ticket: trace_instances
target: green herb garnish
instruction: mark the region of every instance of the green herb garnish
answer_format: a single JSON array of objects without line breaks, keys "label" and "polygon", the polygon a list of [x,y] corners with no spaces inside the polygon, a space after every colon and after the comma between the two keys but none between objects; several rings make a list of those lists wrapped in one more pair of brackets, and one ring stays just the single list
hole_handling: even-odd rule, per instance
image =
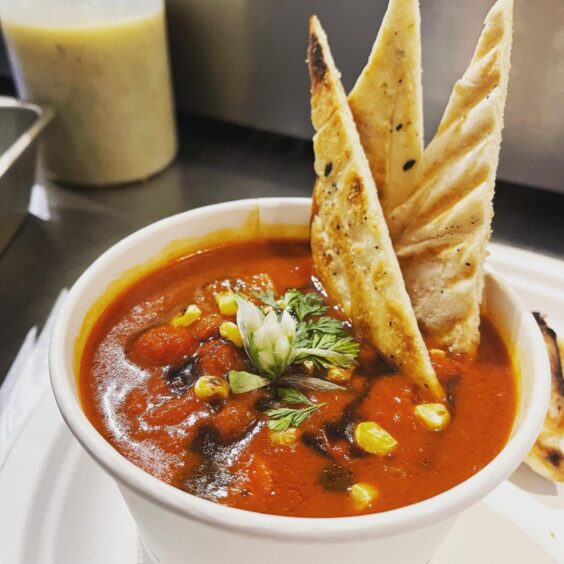
[{"label": "green herb garnish", "polygon": [[314,332],[318,333],[335,334],[344,334],[342,322],[337,319],[327,316],[323,316],[316,319],[307,320],[299,326],[308,334]]},{"label": "green herb garnish", "polygon": [[306,317],[314,315],[321,315],[327,312],[327,306],[320,295],[312,292],[308,293],[303,293],[295,289],[287,290],[282,299],[286,307],[292,311],[299,322],[303,322]]},{"label": "green herb garnish", "polygon": [[276,299],[274,293],[272,289],[268,289],[263,293],[257,292],[253,292],[253,296],[257,299],[261,301],[265,304],[276,309],[280,309],[280,303]]},{"label": "green herb garnish", "polygon": [[278,396],[284,401],[291,404],[296,404],[317,405],[313,402],[304,394],[300,391],[294,388],[278,388],[277,391]]},{"label": "green herb garnish", "polygon": [[342,390],[342,387],[321,378],[284,374],[294,364],[311,363],[319,370],[334,367],[346,368],[354,365],[361,346],[345,331],[341,322],[325,314],[328,308],[320,295],[314,292],[304,293],[291,288],[278,300],[272,290],[253,295],[268,307],[260,308],[242,295],[237,296],[238,309],[237,323],[243,339],[245,349],[258,374],[234,371],[230,372],[230,382],[233,393],[242,393],[261,388],[271,383],[284,383],[285,387],[278,388],[277,393],[281,400],[289,404],[303,404],[307,407],[298,409],[283,407],[268,410],[264,413],[272,419],[267,423],[270,429],[280,431],[299,426],[310,415],[324,405],[313,402],[297,389],[314,389],[320,391]]},{"label": "green herb garnish", "polygon": [[325,405],[325,403],[315,404],[302,409],[284,408],[270,409],[264,413],[272,419],[267,424],[270,430],[277,431],[285,431],[291,428],[297,428],[313,413]]},{"label": "green herb garnish", "polygon": [[237,371],[231,370],[229,373],[229,381],[231,389],[234,394],[240,394],[262,388],[270,384],[270,380],[255,374],[244,371]]},{"label": "green herb garnish", "polygon": [[313,413],[325,405],[325,403],[317,404],[311,400],[301,392],[293,388],[279,388],[277,391],[278,396],[284,401],[290,404],[304,404],[308,407],[297,409],[287,407],[270,409],[264,413],[272,419],[268,423],[269,430],[278,431],[285,431],[290,428],[297,428]]},{"label": "green herb garnish", "polygon": [[312,361],[318,367],[328,368],[334,366],[345,368],[354,364],[360,349],[360,345],[354,339],[343,332],[342,334],[315,333],[309,337],[307,341],[301,341],[299,345],[304,344],[294,349],[293,356],[293,362],[298,363],[306,361]]},{"label": "green herb garnish", "polygon": [[298,389],[302,389],[325,392],[326,391],[341,391],[347,389],[342,386],[325,379],[300,375],[284,375],[278,380],[281,385],[290,386],[294,387]]},{"label": "green herb garnish", "polygon": [[302,322],[306,317],[314,315],[323,315],[328,309],[322,298],[319,294],[313,292],[305,293],[295,289],[287,290],[281,298],[277,300],[272,289],[269,289],[263,293],[254,292],[253,296],[265,304],[278,310],[286,308],[290,310],[299,322]]}]

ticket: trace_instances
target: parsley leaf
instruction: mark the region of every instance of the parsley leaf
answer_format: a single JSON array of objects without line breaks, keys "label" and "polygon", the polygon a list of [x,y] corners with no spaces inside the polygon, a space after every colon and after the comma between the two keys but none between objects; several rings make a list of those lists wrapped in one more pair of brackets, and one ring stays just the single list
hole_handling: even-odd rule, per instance
[{"label": "parsley leaf", "polygon": [[300,391],[294,388],[278,388],[277,391],[278,396],[284,401],[291,404],[297,404],[316,405],[315,402],[313,402],[306,396]]},{"label": "parsley leaf", "polygon": [[292,310],[299,322],[302,322],[307,316],[314,315],[322,315],[328,310],[327,306],[320,295],[314,292],[304,293],[292,288],[291,290],[287,290],[282,299],[286,307]]},{"label": "parsley leaf", "polygon": [[343,326],[342,322],[337,319],[328,316],[324,316],[316,319],[305,321],[305,327],[308,332],[314,332],[332,334],[339,334],[343,333]]},{"label": "parsley leaf", "polygon": [[318,318],[305,321],[298,324],[295,340],[295,348],[307,347],[314,336],[316,334],[324,333],[345,336],[346,334],[343,329],[342,323],[337,319],[327,316],[323,316]]},{"label": "parsley leaf", "polygon": [[285,431],[291,428],[297,428],[313,413],[325,405],[325,403],[314,404],[302,409],[284,408],[269,409],[264,413],[272,419],[267,422],[269,429],[275,431]]},{"label": "parsley leaf", "polygon": [[290,404],[305,404],[307,407],[299,409],[288,407],[269,409],[264,413],[272,419],[267,424],[269,428],[274,431],[285,431],[290,428],[297,428],[313,413],[325,405],[325,403],[317,404],[311,400],[301,392],[294,388],[278,388],[277,393],[282,400]]},{"label": "parsley leaf", "polygon": [[353,365],[360,350],[360,344],[351,337],[343,332],[341,334],[315,333],[306,341],[301,338],[294,350],[292,359],[292,363],[299,363],[308,360],[314,362],[316,366],[327,368],[334,366],[345,368]]},{"label": "parsley leaf", "polygon": [[328,308],[320,295],[314,292],[304,293],[296,289],[287,290],[280,300],[277,300],[272,289],[268,289],[265,293],[253,292],[253,296],[267,305],[272,307],[277,310],[285,308],[289,309],[300,322],[310,315],[321,315],[325,313]]},{"label": "parsley leaf", "polygon": [[280,305],[276,298],[273,289],[268,289],[263,293],[257,292],[253,292],[253,296],[265,304],[274,308],[275,309],[280,309]]}]

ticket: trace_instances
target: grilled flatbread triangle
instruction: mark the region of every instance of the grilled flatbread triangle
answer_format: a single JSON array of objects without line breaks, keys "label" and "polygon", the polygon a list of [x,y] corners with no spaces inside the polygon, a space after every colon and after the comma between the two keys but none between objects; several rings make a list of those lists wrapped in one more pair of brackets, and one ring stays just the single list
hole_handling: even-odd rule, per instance
[{"label": "grilled flatbread triangle", "polygon": [[563,375],[564,361],[564,341],[558,341],[556,334],[546,323],[540,314],[534,313],[535,317],[545,340],[550,360],[552,380],[550,404],[542,430],[535,444],[524,460],[534,471],[550,480],[564,482],[564,379]]},{"label": "grilled flatbread triangle", "polygon": [[423,151],[423,115],[422,106],[420,16],[418,0],[391,0],[383,20],[367,64],[360,75],[348,99],[356,124],[378,191],[379,198],[386,217],[399,205],[406,201],[416,186],[415,179]]},{"label": "grilled flatbread triangle", "polygon": [[418,328],[389,235],[368,163],[362,147],[338,72],[332,58],[324,31],[316,17],[310,19],[308,64],[312,86],[312,121],[317,132],[314,138],[315,168],[318,177],[314,190],[311,226],[311,247],[317,274],[331,296],[338,301],[357,329],[382,355],[386,360],[436,397],[442,397],[443,392],[430,362],[428,353]]},{"label": "grilled flatbread triangle", "polygon": [[448,347],[457,352],[473,352],[479,341],[480,304],[482,297],[485,261],[493,214],[493,199],[510,65],[513,6],[512,0],[498,0],[488,14],[472,60],[462,78],[456,83],[436,135],[424,152],[418,175],[416,190],[409,199],[390,213],[389,221],[393,228],[394,245],[419,325],[435,347]]}]

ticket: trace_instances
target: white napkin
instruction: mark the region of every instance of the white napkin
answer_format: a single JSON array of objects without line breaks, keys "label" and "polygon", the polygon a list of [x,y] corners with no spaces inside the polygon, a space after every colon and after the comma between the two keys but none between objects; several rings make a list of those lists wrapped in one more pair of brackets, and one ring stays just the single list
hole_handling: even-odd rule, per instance
[{"label": "white napkin", "polygon": [[39,337],[37,327],[31,328],[26,337],[0,389],[0,468],[11,447],[37,403],[49,387],[48,352],[49,344],[55,320],[67,294],[66,288],[60,293]]}]

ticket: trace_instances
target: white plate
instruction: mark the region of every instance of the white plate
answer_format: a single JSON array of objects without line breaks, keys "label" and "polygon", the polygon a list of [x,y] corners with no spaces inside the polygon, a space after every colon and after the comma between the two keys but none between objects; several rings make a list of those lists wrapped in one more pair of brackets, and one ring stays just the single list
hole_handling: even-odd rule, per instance
[{"label": "white plate", "polygon": [[[0,564],[147,564],[135,527],[115,485],[88,457],[66,429],[51,395],[46,393],[32,413],[0,468]],[[537,476],[523,465],[510,479],[479,504],[467,511],[459,520],[433,559],[431,564],[498,564],[504,562],[515,564],[534,564],[564,563],[564,489]],[[544,312],[555,329],[564,335],[564,263],[527,252],[492,244],[490,261],[521,295],[530,308]]]}]

